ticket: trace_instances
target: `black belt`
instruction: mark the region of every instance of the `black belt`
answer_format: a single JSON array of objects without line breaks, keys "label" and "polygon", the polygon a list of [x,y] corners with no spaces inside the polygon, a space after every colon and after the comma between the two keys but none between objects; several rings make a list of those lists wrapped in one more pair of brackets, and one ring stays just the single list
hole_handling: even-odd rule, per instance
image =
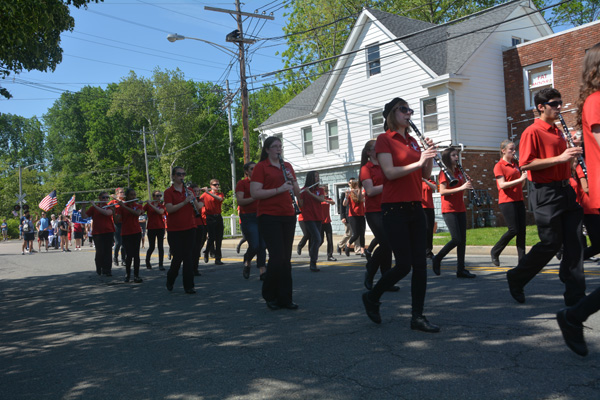
[{"label": "black belt", "polygon": [[422,204],[421,201],[413,201],[411,202],[403,202],[389,203],[385,203],[387,207],[391,208],[392,209],[396,208],[399,209],[407,209],[422,208]]},{"label": "black belt", "polygon": [[560,188],[570,186],[570,182],[567,178],[567,180],[556,181],[547,183],[539,183],[533,182],[535,188],[545,187]]}]

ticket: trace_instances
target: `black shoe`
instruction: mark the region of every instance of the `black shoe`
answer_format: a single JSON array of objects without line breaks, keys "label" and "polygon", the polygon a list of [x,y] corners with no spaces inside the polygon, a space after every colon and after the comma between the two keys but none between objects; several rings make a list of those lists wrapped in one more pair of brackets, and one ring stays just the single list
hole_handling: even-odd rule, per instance
[{"label": "black shoe", "polygon": [[299,244],[298,246],[297,244],[297,254],[300,255],[301,255],[302,249]]},{"label": "black shoe", "polygon": [[291,310],[296,310],[300,307],[295,303],[291,302],[289,303],[284,305],[280,305],[280,308],[283,308]]},{"label": "black shoe", "polygon": [[195,270],[194,272],[194,276],[201,276],[201,273],[199,271]]},{"label": "black shoe", "polygon": [[370,262],[372,257],[372,253],[368,249],[364,249],[364,252],[363,254],[366,258],[368,263],[369,262]]},{"label": "black shoe", "polygon": [[583,333],[583,325],[570,322],[567,318],[567,308],[558,311],[556,318],[565,342],[572,351],[581,356],[585,356],[588,354],[588,350]]},{"label": "black shoe", "polygon": [[166,287],[168,291],[172,291],[173,289],[173,284],[170,284],[168,281],[166,284]]},{"label": "black shoe", "polygon": [[366,289],[370,291],[371,290],[373,289],[373,277],[368,270],[366,272],[365,270],[364,281],[364,285]]},{"label": "black shoe", "polygon": [[242,243],[238,243],[238,245],[236,247],[236,253],[239,254],[240,254],[241,248]]},{"label": "black shoe", "polygon": [[331,262],[336,261],[338,260],[332,256],[328,256],[327,261],[333,261]]},{"label": "black shoe", "polygon": [[[121,266],[126,266],[126,262],[125,261],[121,261]],[[68,249],[67,251],[69,251]]]},{"label": "black shoe", "polygon": [[276,300],[274,301],[267,301],[266,304],[269,309],[274,310],[279,310],[281,308]]},{"label": "black shoe", "polygon": [[150,262],[148,261],[146,261],[146,268],[148,269],[152,269],[152,266]]},{"label": "black shoe", "polygon": [[345,255],[348,257],[350,256],[350,250],[351,250],[349,246],[346,245],[344,248]]},{"label": "black shoe", "polygon": [[365,309],[367,315],[374,323],[381,324],[381,318],[379,310],[381,303],[379,302],[372,302],[368,297],[368,291],[362,294],[362,299]]},{"label": "black shoe", "polygon": [[159,270],[164,271],[165,269],[163,265],[159,265]]},{"label": "black shoe", "polygon": [[342,250],[338,244],[337,247],[337,251],[340,256],[342,254]]},{"label": "black shoe", "polygon": [[250,275],[250,267],[249,265],[245,265],[243,268],[243,276],[245,279],[249,279]]},{"label": "black shoe", "polygon": [[224,265],[224,264],[223,262],[219,260],[215,260],[215,265]]},{"label": "black shoe", "polygon": [[105,275],[107,277],[112,277],[112,273],[110,272],[106,272]]},{"label": "black shoe", "polygon": [[476,274],[474,274],[470,272],[465,269],[459,271],[458,270],[456,274],[457,278],[471,278],[471,279],[476,277]]},{"label": "black shoe", "polygon": [[118,259],[113,259],[114,264],[115,266],[119,266],[119,264]]},{"label": "black shoe", "polygon": [[432,269],[435,275],[439,276],[441,273],[441,260],[436,256],[434,256],[432,260]]},{"label": "black shoe", "polygon": [[136,283],[142,283],[143,281],[139,276],[135,276],[133,282]]},{"label": "black shoe", "polygon": [[316,265],[311,263],[310,266],[310,271],[315,272],[319,272],[320,270]]},{"label": "black shoe", "polygon": [[412,317],[411,322],[411,329],[426,332],[432,333],[436,333],[440,331],[440,327],[436,325],[430,323],[425,316],[420,316],[416,317]]},{"label": "black shoe", "polygon": [[208,252],[204,252],[204,262],[207,263],[209,262],[209,256]]},{"label": "black shoe", "polygon": [[494,266],[495,265],[497,267],[501,266],[500,265],[499,257],[491,253],[491,260]]},{"label": "black shoe", "polygon": [[186,294],[196,294],[196,293],[195,289],[191,288],[190,289],[186,289],[184,290]]},{"label": "black shoe", "polygon": [[131,276],[127,275],[124,280],[125,283],[129,283],[130,281],[130,277]]},{"label": "black shoe", "polygon": [[563,253],[562,249],[558,251],[555,256],[556,256],[556,257],[559,261],[562,260]]},{"label": "black shoe", "polygon": [[385,291],[390,292],[396,292],[400,291],[400,287],[396,285],[395,285]]},{"label": "black shoe", "polygon": [[507,279],[510,293],[513,298],[519,303],[525,303],[525,299],[524,292],[523,288],[511,282],[511,281],[508,275],[507,274]]},{"label": "black shoe", "polygon": [[259,275],[261,276],[259,277],[260,281],[265,281],[266,279],[266,272],[263,273]]},{"label": "black shoe", "polygon": [[434,255],[432,252],[430,252],[426,254],[426,258],[429,259],[433,259]]}]

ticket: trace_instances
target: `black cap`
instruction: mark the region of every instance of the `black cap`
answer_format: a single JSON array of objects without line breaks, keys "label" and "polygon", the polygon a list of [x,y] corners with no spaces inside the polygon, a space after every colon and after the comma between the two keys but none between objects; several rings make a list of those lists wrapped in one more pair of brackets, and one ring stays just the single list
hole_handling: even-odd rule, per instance
[{"label": "black cap", "polygon": [[396,97],[384,106],[384,110],[383,110],[382,114],[385,120],[384,123],[384,129],[386,130],[388,129],[387,118],[390,113],[395,106],[399,103],[406,103],[406,101],[401,98],[397,97]]}]

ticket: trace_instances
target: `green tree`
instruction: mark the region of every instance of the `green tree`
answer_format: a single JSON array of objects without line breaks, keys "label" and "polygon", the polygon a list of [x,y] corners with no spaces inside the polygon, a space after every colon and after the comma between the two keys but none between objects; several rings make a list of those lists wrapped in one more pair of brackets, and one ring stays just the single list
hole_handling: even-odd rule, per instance
[{"label": "green tree", "polygon": [[590,0],[588,1],[573,1],[561,4],[553,9],[549,19],[552,26],[569,25],[577,26],[598,20],[600,16],[600,0]]},{"label": "green tree", "polygon": [[[60,35],[64,30],[72,31],[75,25],[74,19],[70,16],[69,5],[77,7],[87,7],[87,3],[94,2],[98,3],[99,0],[18,0],[0,2],[0,20],[2,20],[2,29],[0,29],[0,76],[3,80],[12,73],[18,73],[24,69],[28,70],[53,71],[62,60],[62,49],[60,45]],[[8,98],[12,97],[6,88],[0,87],[0,95]]]}]

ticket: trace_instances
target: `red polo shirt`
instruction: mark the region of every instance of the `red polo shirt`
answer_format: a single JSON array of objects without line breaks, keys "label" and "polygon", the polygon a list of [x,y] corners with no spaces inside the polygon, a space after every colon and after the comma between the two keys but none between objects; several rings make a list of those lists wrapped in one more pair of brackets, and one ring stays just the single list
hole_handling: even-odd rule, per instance
[{"label": "red polo shirt", "polygon": [[[237,182],[235,190],[236,193],[243,192],[243,199],[251,198],[250,191],[250,179],[245,178]],[[239,214],[243,214],[256,213],[257,211],[257,201],[253,201],[253,202],[247,205],[243,206],[239,206]]]},{"label": "red polo shirt", "polygon": [[[561,131],[553,124],[551,125],[537,117],[532,125],[526,128],[521,136],[520,143],[520,166],[522,167],[537,159],[544,159],[554,157],[563,153],[566,149],[567,145]],[[570,162],[566,162],[539,170],[530,170],[528,173],[528,179],[537,183],[548,183],[570,179]]]},{"label": "red polo shirt", "polygon": [[[127,210],[123,207],[119,207],[119,212],[121,216],[122,223],[121,236],[131,235],[134,234],[141,233],[141,227],[139,223],[139,216],[134,214]],[[131,208],[135,210],[142,210],[142,205],[135,202],[127,203],[127,207]]]},{"label": "red polo shirt", "polygon": [[302,205],[303,203],[301,216],[302,214],[303,221],[322,221],[323,218],[322,213],[321,202],[313,198],[308,192],[309,190],[318,196],[322,195],[323,193],[322,189],[318,188],[318,189],[310,188],[301,193]]},{"label": "red polo shirt", "polygon": [[[216,200],[213,196],[206,192],[205,191],[200,198],[203,203],[206,210],[206,215],[222,214],[222,200],[220,201]],[[218,192],[213,194],[223,199],[224,199],[223,193]]]},{"label": "red polo shirt", "polygon": [[[351,196],[347,199],[349,199],[348,214],[349,217],[364,216],[365,214],[365,205],[364,201],[363,201],[357,202],[354,201]],[[364,200],[364,196],[363,195],[363,200]]]},{"label": "red polo shirt", "polygon": [[[330,205],[328,202],[324,201],[325,202],[321,202],[322,215],[323,217],[322,223],[331,223],[330,210]],[[331,200],[331,198],[326,196],[324,200]]]},{"label": "red polo shirt", "polygon": [[[295,214],[289,192],[283,192],[266,199],[262,199],[258,200],[257,209],[257,215],[259,216],[264,214],[282,216],[294,216]],[[252,177],[251,182],[258,182],[262,184],[264,189],[275,189],[281,186],[285,181],[282,170],[277,166],[273,165],[268,158],[256,164]],[[292,175],[296,179],[294,171],[290,163],[284,162],[285,167]]]},{"label": "red polo shirt", "polygon": [[[151,207],[146,203],[142,209],[147,213],[148,217],[147,230],[156,229],[165,229],[164,220],[164,214],[159,214]],[[164,204],[160,203],[154,205],[155,207],[160,209],[165,210]]]},{"label": "red polo shirt", "polygon": [[[373,186],[378,186],[384,184],[384,175],[379,165],[374,165],[370,160],[366,164],[361,167],[360,173],[360,177],[361,181],[371,179],[373,183]],[[381,211],[381,205],[382,193],[372,197],[366,196],[365,199],[365,212],[377,212]]]},{"label": "red polo shirt", "polygon": [[[406,140],[400,133],[389,130],[387,132],[378,136],[376,143],[376,153],[391,153],[394,166],[403,166],[419,161],[421,152],[418,142],[408,134]],[[421,201],[421,193],[422,171],[419,169],[412,173],[391,181],[384,177],[384,185],[381,203],[410,202]]]},{"label": "red polo shirt", "polygon": [[[451,195],[442,195],[441,198],[442,213],[449,213],[453,212],[457,213],[462,212],[466,212],[466,208],[463,200],[464,191],[460,191]],[[458,187],[462,185],[466,182],[465,178],[457,167],[453,172],[454,177],[458,180],[458,184],[453,187]],[[449,184],[445,175],[441,170],[439,175],[439,179],[440,185],[446,182],[446,187],[450,188]]]},{"label": "red polo shirt", "polygon": [[121,206],[117,204],[119,202],[116,200],[112,200],[107,203],[107,205],[109,205],[116,204],[113,208],[113,214],[112,218],[114,223],[121,223],[121,216],[118,210],[120,207]]},{"label": "red polo shirt", "polygon": [[[192,229],[196,227],[195,222],[195,212],[193,207],[189,202],[187,204],[175,212],[167,214],[167,231],[182,231]],[[186,200],[186,192],[185,187],[181,192],[175,189],[173,185],[164,192],[164,201],[165,205],[168,204],[176,205]]]},{"label": "red polo shirt", "polygon": [[577,195],[577,200],[584,210],[584,214],[595,215],[600,214],[600,209],[593,207],[589,194],[590,193],[585,193],[582,187],[580,179],[585,177],[583,171],[579,165],[577,168],[577,179],[571,176],[570,183]]},{"label": "red polo shirt", "polygon": [[425,209],[434,209],[434,203],[432,193],[433,195],[433,191],[431,188],[426,182],[422,181],[422,207]]},{"label": "red polo shirt", "polygon": [[600,90],[588,96],[585,101],[582,112],[582,124],[583,138],[585,145],[585,160],[588,172],[588,181],[589,189],[590,207],[600,209],[600,147],[592,131],[593,125],[600,125]]},{"label": "red polo shirt", "polygon": [[90,206],[86,211],[87,216],[93,218],[92,235],[96,235],[106,233],[111,233],[115,232],[115,227],[113,221],[112,215],[107,216],[99,212],[94,206]]},{"label": "red polo shirt", "polygon": [[[506,183],[507,182],[515,181],[521,177],[521,172],[516,163],[510,163],[502,159],[495,165],[493,172],[496,179],[503,177]],[[524,197],[523,196],[522,185],[516,185],[505,189],[501,189],[497,180],[497,186],[499,194],[498,204],[520,201],[523,201]]]}]

